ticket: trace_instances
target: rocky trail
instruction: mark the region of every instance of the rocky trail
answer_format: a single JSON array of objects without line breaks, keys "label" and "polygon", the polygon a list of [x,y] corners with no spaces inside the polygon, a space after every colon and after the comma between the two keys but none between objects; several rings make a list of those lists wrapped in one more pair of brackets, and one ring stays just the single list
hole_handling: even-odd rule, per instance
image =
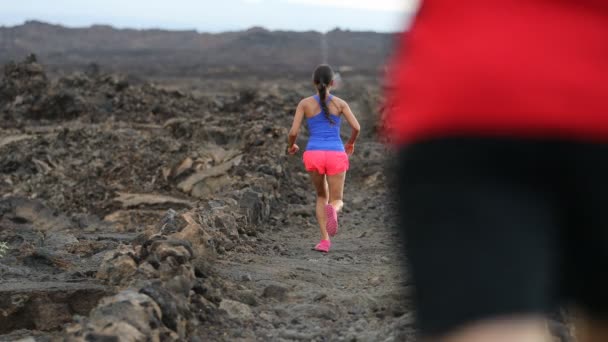
[{"label": "rocky trail", "polygon": [[286,222],[274,225],[268,241],[258,247],[261,252],[235,254],[225,260],[218,261],[222,275],[234,281],[246,281],[245,286],[262,295],[262,300],[253,309],[254,316],[258,317],[253,327],[230,337],[246,340],[307,341],[413,341],[411,312],[406,305],[408,289],[406,282],[401,273],[399,256],[396,252],[397,246],[393,228],[387,219],[391,214],[387,212],[385,195],[359,188],[352,179],[345,195],[348,203],[350,198],[362,199],[359,203],[350,205],[342,216],[340,233],[333,239],[332,251],[327,255],[311,250],[318,239],[317,226],[309,208],[284,217]]},{"label": "rocky trail", "polygon": [[410,287],[403,275],[384,172],[387,152],[374,138],[375,107],[378,91],[376,86],[354,80],[341,91],[350,100],[365,129],[352,161],[345,191],[345,209],[341,217],[341,229],[328,255],[311,250],[319,237],[314,215],[314,194],[298,157],[286,157],[283,147],[294,106],[309,91],[304,85],[279,82],[257,89],[233,83],[225,89],[198,89],[194,93],[93,70],[52,79],[32,56],[23,62],[6,65],[0,86],[0,241],[9,247],[0,258],[0,341],[169,341],[413,341],[412,314],[407,300]]}]

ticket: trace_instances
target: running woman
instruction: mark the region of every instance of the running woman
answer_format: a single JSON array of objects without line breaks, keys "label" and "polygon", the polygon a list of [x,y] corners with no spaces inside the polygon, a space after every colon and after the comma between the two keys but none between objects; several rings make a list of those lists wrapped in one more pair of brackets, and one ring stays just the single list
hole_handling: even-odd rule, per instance
[{"label": "running woman", "polygon": [[[305,168],[310,174],[317,195],[316,206],[316,215],[319,225],[322,240],[315,246],[315,250],[325,253],[329,252],[331,246],[330,237],[335,235],[338,230],[338,220],[337,216],[343,206],[343,191],[346,172],[349,168],[349,157],[354,151],[355,143],[360,131],[360,126],[346,101],[330,94],[330,90],[334,84],[334,73],[329,65],[319,65],[313,73],[313,84],[318,93],[300,101],[295,112],[293,123],[288,136],[287,154],[294,155],[299,151],[299,147],[295,144],[303,119],[306,118],[310,136],[303,158]],[[344,145],[340,136],[340,124],[343,115],[352,129],[350,139]]]}]

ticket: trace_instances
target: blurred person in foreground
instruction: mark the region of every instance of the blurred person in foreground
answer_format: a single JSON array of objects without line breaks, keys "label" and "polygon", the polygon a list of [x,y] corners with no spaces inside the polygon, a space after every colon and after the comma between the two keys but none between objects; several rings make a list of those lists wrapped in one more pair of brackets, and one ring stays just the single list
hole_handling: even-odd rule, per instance
[{"label": "blurred person in foreground", "polygon": [[392,63],[385,121],[386,132],[398,149],[398,204],[407,257],[414,283],[418,325],[424,341],[457,342],[525,342],[550,341],[544,322],[545,315],[563,305],[578,309],[576,331],[580,342],[608,340],[608,0],[423,0],[411,30],[404,35]]}]

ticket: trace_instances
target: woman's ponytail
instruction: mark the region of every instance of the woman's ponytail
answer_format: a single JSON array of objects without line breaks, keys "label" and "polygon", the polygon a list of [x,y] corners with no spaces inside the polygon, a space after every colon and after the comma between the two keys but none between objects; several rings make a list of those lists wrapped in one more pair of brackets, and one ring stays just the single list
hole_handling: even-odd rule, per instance
[{"label": "woman's ponytail", "polygon": [[318,90],[320,101],[321,108],[323,112],[325,117],[329,120],[331,124],[336,124],[331,117],[327,103],[328,88],[334,76],[334,72],[329,65],[319,65],[315,70],[313,74],[313,82]]}]

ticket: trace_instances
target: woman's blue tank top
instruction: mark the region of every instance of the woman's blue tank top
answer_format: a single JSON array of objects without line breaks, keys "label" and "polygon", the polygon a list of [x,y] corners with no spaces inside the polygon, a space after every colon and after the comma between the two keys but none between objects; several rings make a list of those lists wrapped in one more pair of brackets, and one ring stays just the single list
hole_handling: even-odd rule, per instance
[{"label": "woman's blue tank top", "polygon": [[[331,151],[344,151],[344,147],[340,135],[340,130],[341,116],[330,114],[333,124],[326,118],[325,113],[321,106],[321,112],[314,116],[306,119],[310,136],[306,149],[308,151],[318,150]],[[320,105],[321,103],[319,96],[315,95],[314,97]],[[332,101],[330,100],[334,97],[330,94],[326,102]]]}]

